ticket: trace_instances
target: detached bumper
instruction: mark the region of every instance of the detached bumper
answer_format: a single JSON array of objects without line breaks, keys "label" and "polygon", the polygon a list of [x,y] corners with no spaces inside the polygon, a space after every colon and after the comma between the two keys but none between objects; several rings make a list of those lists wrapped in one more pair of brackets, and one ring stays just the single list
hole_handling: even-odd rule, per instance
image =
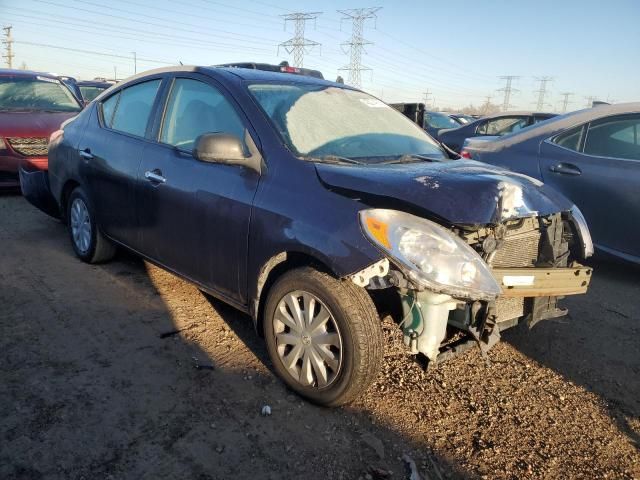
[{"label": "detached bumper", "polygon": [[31,162],[23,161],[20,166],[19,171],[20,186],[24,197],[33,205],[45,213],[56,218],[60,218],[60,212],[57,203],[51,193],[49,184],[48,171],[40,169],[39,165],[35,165]]}]

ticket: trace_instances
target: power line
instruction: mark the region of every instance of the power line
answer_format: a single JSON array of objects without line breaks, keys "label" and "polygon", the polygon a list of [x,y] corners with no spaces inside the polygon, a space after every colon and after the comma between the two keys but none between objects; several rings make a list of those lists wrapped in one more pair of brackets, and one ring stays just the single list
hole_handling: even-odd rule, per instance
[{"label": "power line", "polygon": [[433,93],[429,90],[425,91],[427,92],[423,92],[423,101],[425,106],[428,106],[429,104],[429,98],[432,94]]},{"label": "power line", "polygon": [[538,97],[536,105],[536,111],[540,111],[544,108],[545,104],[545,97],[547,94],[547,83],[553,80],[553,77],[543,76],[545,77],[536,77],[536,80],[540,82],[539,90],[533,92],[538,93]]},{"label": "power line", "polygon": [[502,76],[498,78],[506,81],[505,87],[497,90],[503,92],[504,92],[504,96],[502,108],[503,111],[507,111],[511,107],[510,102],[511,96],[519,91],[511,86],[513,81],[521,77],[511,75],[509,76]]},{"label": "power line", "polygon": [[569,97],[575,93],[571,92],[564,92],[560,94],[560,95],[564,97],[562,101],[562,113],[566,113],[569,102],[570,104]]},{"label": "power line", "polygon": [[6,53],[1,57],[6,59],[7,67],[12,69],[13,60],[14,56],[12,47],[14,42],[13,40],[11,31],[13,27],[11,26],[2,27],[5,33],[5,38],[2,43],[5,45]]},{"label": "power line", "polygon": [[299,67],[303,67],[305,52],[309,49],[320,46],[321,44],[312,40],[305,38],[305,30],[306,22],[310,20],[314,20],[323,12],[297,12],[283,15],[285,23],[285,28],[288,21],[293,21],[295,26],[295,33],[293,38],[279,44],[279,47],[283,47],[289,54],[293,53],[294,61],[294,66]]},{"label": "power line", "polygon": [[343,48],[348,46],[350,50],[350,61],[349,65],[340,69],[348,71],[348,83],[357,88],[361,88],[361,72],[365,70],[371,70],[363,66],[361,62],[364,46],[371,43],[365,40],[363,36],[363,31],[366,20],[376,18],[376,13],[383,7],[372,7],[370,8],[362,8],[337,11],[343,15],[342,20],[352,20],[352,33],[350,41],[343,43]]}]

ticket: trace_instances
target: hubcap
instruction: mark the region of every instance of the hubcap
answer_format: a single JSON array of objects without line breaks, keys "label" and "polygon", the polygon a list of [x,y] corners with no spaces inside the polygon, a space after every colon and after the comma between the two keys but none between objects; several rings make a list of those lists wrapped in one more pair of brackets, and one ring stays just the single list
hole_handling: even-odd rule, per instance
[{"label": "hubcap", "polygon": [[286,370],[296,381],[305,386],[321,388],[328,386],[337,378],[342,362],[342,339],[336,322],[328,308],[315,296],[305,291],[293,291],[284,296],[278,304],[274,318],[273,326],[278,356]]},{"label": "hubcap", "polygon": [[70,216],[70,222],[73,240],[76,247],[83,254],[87,252],[89,248],[91,239],[91,224],[88,210],[84,201],[79,198],[77,198],[72,201]]}]

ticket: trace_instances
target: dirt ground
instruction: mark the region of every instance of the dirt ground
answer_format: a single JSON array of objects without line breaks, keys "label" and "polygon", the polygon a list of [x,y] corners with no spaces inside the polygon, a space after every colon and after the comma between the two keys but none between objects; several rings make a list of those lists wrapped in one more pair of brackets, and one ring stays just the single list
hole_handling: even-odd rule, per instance
[{"label": "dirt ground", "polygon": [[[475,349],[429,373],[402,349],[397,330],[387,318],[383,324],[388,340],[385,365],[376,383],[360,401],[343,409],[325,409],[310,405],[288,391],[271,371],[264,346],[255,334],[249,318],[208,297],[186,282],[125,253],[107,265],[89,266],[74,258],[64,226],[32,208],[19,195],[0,195],[0,479],[209,479],[252,478],[281,479],[409,479],[403,455],[410,456],[426,479],[457,478],[640,478],[640,268],[598,261],[589,295],[569,299],[570,317],[541,323],[531,331],[507,331],[503,342],[490,352],[491,364],[487,366]],[[271,406],[272,416],[261,416],[263,405]]]}]

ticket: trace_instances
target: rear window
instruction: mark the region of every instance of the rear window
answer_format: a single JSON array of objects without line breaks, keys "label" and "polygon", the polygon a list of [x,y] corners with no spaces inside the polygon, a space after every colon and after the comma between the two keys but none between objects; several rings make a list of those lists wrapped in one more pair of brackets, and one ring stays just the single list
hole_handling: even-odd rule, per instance
[{"label": "rear window", "polygon": [[58,80],[42,76],[32,77],[22,77],[0,76],[0,111],[40,111],[63,112],[77,112],[81,110],[81,106],[75,98],[71,91]]},{"label": "rear window", "polygon": [[569,130],[559,135],[553,139],[553,143],[559,146],[575,151],[579,151],[580,146],[583,135],[584,126],[580,126]]}]

